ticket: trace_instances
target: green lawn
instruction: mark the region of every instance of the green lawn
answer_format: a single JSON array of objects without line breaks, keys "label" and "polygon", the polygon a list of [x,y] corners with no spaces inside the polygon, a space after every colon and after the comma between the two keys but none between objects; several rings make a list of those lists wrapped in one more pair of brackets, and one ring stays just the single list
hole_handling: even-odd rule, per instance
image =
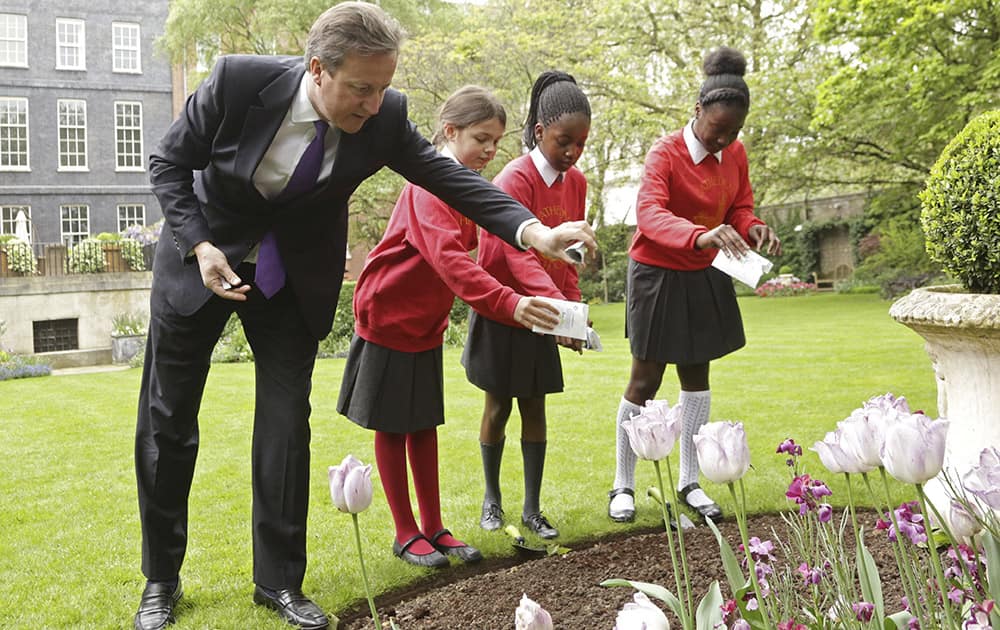
[{"label": "green lawn", "polygon": [[[0,579],[5,591],[0,600],[0,628],[128,628],[143,584],[131,445],[140,370],[0,381]],[[713,418],[745,422],[755,465],[745,479],[754,512],[783,510],[789,473],[774,447],[787,436],[809,446],[869,397],[889,391],[907,396],[913,408],[936,414],[934,376],[920,337],[888,317],[889,303],[870,295],[825,294],[794,298],[741,298],[749,346],[713,365]],[[201,451],[192,494],[190,540],[183,573],[186,593],[177,628],[285,628],[275,616],[252,605],[249,457],[253,394],[252,364],[213,365],[201,414]],[[567,391],[549,399],[549,456],[541,504],[567,544],[622,529],[606,519],[606,493],[614,477],[614,416],[630,370],[629,351],[622,334],[623,305],[593,307],[591,316],[604,341],[604,353],[563,354]],[[372,435],[336,414],[335,405],[343,360],[320,360],[315,371],[313,395],[313,470],[306,591],[330,613],[357,605],[363,593],[349,517],[333,508],[326,485],[326,469],[349,453],[373,463]],[[444,524],[489,556],[513,553],[504,536],[477,528],[482,486],[477,435],[482,393],[465,382],[456,349],[444,352],[448,422],[439,432]],[[391,555],[392,524],[377,481],[375,501],[360,520],[372,585],[379,593],[411,582],[428,573],[398,561]],[[511,421],[502,477],[507,513],[517,519],[522,495],[517,415]],[[814,452],[807,451],[803,461],[809,471],[831,483],[836,504],[845,501],[843,482],[824,473]],[[657,525],[657,513],[643,496],[635,529]],[[669,368],[659,397],[675,402],[678,390],[675,374]],[[641,489],[654,483],[653,466],[640,461],[637,483]],[[703,484],[731,515],[726,489]]]}]

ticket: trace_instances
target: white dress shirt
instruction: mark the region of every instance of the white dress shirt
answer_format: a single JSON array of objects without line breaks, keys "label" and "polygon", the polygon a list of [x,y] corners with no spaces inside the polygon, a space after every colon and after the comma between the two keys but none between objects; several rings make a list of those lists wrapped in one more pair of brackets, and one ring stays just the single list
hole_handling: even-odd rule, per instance
[{"label": "white dress shirt", "polygon": [[[710,154],[696,137],[693,131],[693,119],[683,128],[683,137],[691,158],[695,164],[699,164]],[[723,152],[721,150],[712,154],[721,165]]]}]

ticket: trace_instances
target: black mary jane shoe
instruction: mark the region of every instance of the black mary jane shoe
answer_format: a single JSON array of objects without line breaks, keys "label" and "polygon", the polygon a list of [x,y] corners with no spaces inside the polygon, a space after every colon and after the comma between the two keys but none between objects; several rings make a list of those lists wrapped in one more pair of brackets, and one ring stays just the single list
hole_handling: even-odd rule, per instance
[{"label": "black mary jane shoe", "polygon": [[469,545],[463,543],[461,546],[448,546],[438,544],[438,539],[445,535],[452,535],[448,529],[441,529],[430,538],[431,543],[437,551],[446,556],[454,556],[467,563],[473,563],[481,561],[484,558],[479,550]]},{"label": "black mary jane shoe", "polygon": [[323,611],[298,588],[288,588],[271,591],[255,586],[253,601],[257,604],[275,611],[287,623],[299,627],[303,630],[323,630],[329,628],[330,623],[329,619]]},{"label": "black mary jane shoe", "polygon": [[176,586],[162,582],[147,582],[141,597],[140,605],[134,617],[133,630],[160,630],[175,622],[174,609],[177,603],[182,596],[182,589],[179,577]]},{"label": "black mary jane shoe", "polygon": [[430,542],[423,534],[417,534],[402,544],[394,540],[392,550],[394,555],[411,564],[418,566],[436,568],[447,566],[450,564],[446,556],[436,549],[426,554],[417,554],[408,550],[416,541],[423,540]]},{"label": "black mary jane shoe", "polygon": [[634,497],[634,489],[622,487],[611,490],[608,494],[609,502],[608,511],[608,515],[611,520],[617,522],[634,522],[636,513],[633,502],[633,509],[628,509],[616,510],[612,509],[611,504],[614,498],[619,495],[624,494]]},{"label": "black mary jane shoe", "polygon": [[713,502],[698,506],[691,505],[687,500],[688,495],[693,491],[700,488],[699,482],[694,482],[678,490],[678,494],[681,500],[691,508],[700,514],[702,518],[715,521],[721,519],[723,514],[720,506]]}]

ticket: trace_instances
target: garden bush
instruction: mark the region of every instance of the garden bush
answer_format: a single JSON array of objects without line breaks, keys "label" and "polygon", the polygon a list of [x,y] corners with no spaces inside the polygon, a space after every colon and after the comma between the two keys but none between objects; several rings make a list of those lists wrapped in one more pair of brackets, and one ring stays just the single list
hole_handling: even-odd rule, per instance
[{"label": "garden bush", "polygon": [[346,356],[354,331],[353,295],[356,283],[352,281],[345,281],[342,285],[331,331],[326,338],[319,343],[318,357],[327,357]]},{"label": "garden bush", "polygon": [[972,120],[946,147],[932,168],[925,188],[919,196],[922,203],[921,224],[926,236],[927,250],[931,258],[941,264],[946,272],[955,278],[969,291],[984,293],[1000,293],[1000,109],[984,113]]},{"label": "garden bush", "polygon": [[21,378],[25,378],[41,376],[46,376],[51,374],[51,367],[48,362],[43,359],[31,356],[19,355],[13,354],[0,350],[0,381]]},{"label": "garden bush", "polygon": [[213,351],[211,361],[215,363],[228,363],[249,362],[253,361],[253,355],[241,323],[237,315],[233,312],[225,326],[223,332]]},{"label": "garden bush", "polygon": [[595,231],[599,248],[595,259],[589,261],[579,274],[579,284],[583,303],[624,302],[628,260],[628,251],[634,229],[634,226],[622,224],[613,224],[600,227]]},{"label": "garden bush", "polygon": [[0,247],[6,252],[8,268],[12,271],[24,274],[35,274],[37,271],[37,262],[30,244],[18,239],[13,235],[9,234],[0,235]]}]

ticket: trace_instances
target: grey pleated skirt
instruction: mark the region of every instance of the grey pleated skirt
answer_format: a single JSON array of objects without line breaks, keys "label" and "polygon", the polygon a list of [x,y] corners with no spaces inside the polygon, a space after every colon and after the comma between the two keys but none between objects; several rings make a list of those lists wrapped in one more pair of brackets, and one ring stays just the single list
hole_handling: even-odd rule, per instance
[{"label": "grey pleated skirt", "polygon": [[648,265],[629,259],[627,289],[626,335],[629,339],[633,357],[643,360],[680,365],[704,364],[745,346],[744,328],[731,277],[713,267],[694,271],[680,271]]},{"label": "grey pleated skirt", "polygon": [[337,406],[338,411],[360,426],[373,430],[395,433],[408,433],[435,427],[444,423],[443,381],[442,374],[442,350],[440,346],[431,350],[413,353],[398,351],[365,340],[354,334],[347,358]]},{"label": "grey pleated skirt", "polygon": [[468,380],[481,389],[500,397],[515,397],[532,398],[563,391],[564,384],[558,347],[553,336],[536,334],[524,328],[507,326],[471,312],[469,319],[469,330],[462,357]]}]

